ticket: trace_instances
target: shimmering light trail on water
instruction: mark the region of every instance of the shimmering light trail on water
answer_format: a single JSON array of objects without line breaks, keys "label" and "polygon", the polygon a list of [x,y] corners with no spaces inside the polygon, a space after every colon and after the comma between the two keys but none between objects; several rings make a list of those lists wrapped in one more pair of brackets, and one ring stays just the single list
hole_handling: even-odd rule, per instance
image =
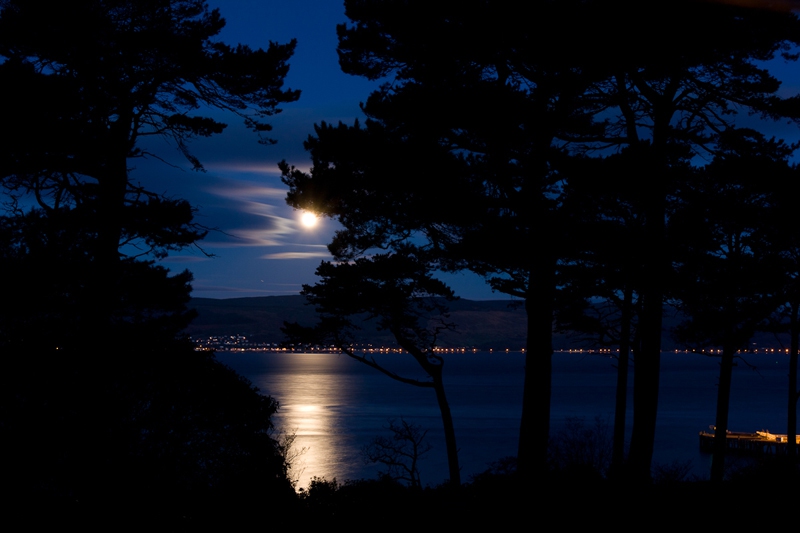
[{"label": "shimmering light trail on water", "polygon": [[275,421],[284,431],[296,434],[295,451],[304,450],[296,461],[293,475],[298,476],[301,486],[307,486],[311,476],[321,476],[329,472],[351,472],[359,466],[350,464],[354,458],[349,457],[352,447],[344,432],[346,424],[342,419],[342,413],[354,399],[351,393],[355,385],[352,378],[337,372],[338,362],[334,356],[320,357],[316,354],[294,354],[281,366],[283,371],[272,374],[262,375],[258,380],[257,386],[267,391],[282,403]]},{"label": "shimmering light trail on water", "polygon": [[[297,431],[296,449],[307,449],[298,460],[299,487],[306,487],[313,475],[341,480],[376,477],[378,468],[364,465],[359,450],[379,433],[389,437],[385,429],[388,419],[402,417],[426,430],[433,449],[420,466],[423,484],[439,484],[448,476],[440,415],[433,391],[399,383],[344,355],[255,352],[221,353],[217,356],[281,403],[275,422],[282,431]],[[523,353],[447,354],[444,373],[445,385],[453,414],[463,479],[469,480],[470,476],[485,470],[490,462],[516,454],[522,391]],[[662,354],[662,373],[655,456],[655,463],[691,462],[694,475],[707,476],[711,458],[699,452],[698,432],[714,422],[718,359],[698,354]],[[567,417],[583,417],[588,425],[600,416],[613,423],[616,362],[611,356],[559,353],[554,355],[551,424],[553,436],[564,426]],[[774,433],[785,433],[788,357],[780,354],[750,354],[746,358],[757,370],[741,365],[734,371],[729,428],[739,431],[770,430]],[[399,372],[422,377],[413,359],[405,354],[376,354],[375,358]],[[632,395],[629,391],[628,429],[630,433]]]},{"label": "shimmering light trail on water", "polygon": [[[305,487],[314,475],[342,480],[377,476],[378,467],[363,464],[360,449],[377,435],[384,434],[389,419],[401,417],[428,430],[427,440],[435,447],[421,464],[423,483],[437,484],[445,480],[447,469],[440,415],[433,390],[399,383],[344,355],[248,352],[218,354],[221,360],[252,381],[254,385],[280,402],[280,410],[274,421],[284,431],[296,431],[295,449],[307,449],[299,459],[299,487]],[[522,356],[518,353],[492,356],[487,360],[487,354],[469,354],[469,359],[453,360],[459,356],[448,357],[445,369],[446,386],[454,416],[464,470],[468,475],[484,470],[488,462],[515,453],[521,400]],[[412,358],[405,354],[375,355],[378,360],[405,375],[424,377]]]}]

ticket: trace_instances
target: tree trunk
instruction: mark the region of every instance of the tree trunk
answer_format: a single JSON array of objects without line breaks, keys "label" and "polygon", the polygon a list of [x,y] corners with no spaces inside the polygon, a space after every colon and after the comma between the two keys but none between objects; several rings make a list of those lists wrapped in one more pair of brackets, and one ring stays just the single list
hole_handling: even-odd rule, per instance
[{"label": "tree trunk", "polygon": [[798,388],[797,384],[798,352],[800,348],[800,324],[798,324],[798,304],[792,304],[790,320],[790,348],[788,393],[787,444],[787,454],[789,458],[797,458],[797,445],[796,441],[797,429],[797,416]]},{"label": "tree trunk", "polygon": [[632,436],[628,461],[629,473],[635,481],[650,481],[650,471],[654,447],[658,402],[660,367],[664,285],[664,275],[665,209],[665,196],[659,189],[664,184],[656,184],[647,200],[647,215],[645,224],[646,242],[643,282],[641,293],[642,307],[639,326],[641,345],[640,353],[636,354],[634,370],[634,406]]},{"label": "tree trunk", "polygon": [[124,224],[123,217],[128,181],[128,156],[132,147],[132,142],[130,138],[133,120],[128,111],[122,113],[109,129],[105,157],[103,163],[103,170],[98,178],[98,186],[99,190],[97,211],[98,221],[98,260],[103,268],[116,268],[120,258],[119,249]]},{"label": "tree trunk", "polygon": [[[99,180],[97,214],[97,242],[96,259],[103,268],[113,268],[119,261],[119,246],[123,227],[122,215],[125,205],[125,195],[127,187],[127,177],[126,160],[122,159],[122,172],[117,168],[111,170]],[[114,166],[121,166],[117,162]]]},{"label": "tree trunk", "polygon": [[[458,452],[453,421],[449,405],[446,396],[442,378],[444,362],[442,358],[435,356],[439,361],[439,365],[432,363],[429,359],[429,354],[416,348],[414,344],[395,331],[392,331],[401,347],[405,349],[417,362],[424,371],[431,377],[441,415],[446,444],[446,449],[450,479],[450,484],[457,487],[461,486],[460,470],[458,458]],[[384,370],[382,371],[394,379],[411,383],[411,380],[401,380],[398,376]],[[379,369],[379,365],[369,365]]]},{"label": "tree trunk", "polygon": [[546,469],[549,438],[552,361],[553,350],[552,339],[554,312],[555,278],[555,258],[538,257],[531,269],[526,301],[527,323],[527,344],[525,362],[523,399],[518,454],[518,469],[520,473],[542,472]]},{"label": "tree trunk", "polygon": [[87,297],[84,303],[84,324],[94,331],[92,344],[101,352],[118,340],[113,329],[113,318],[117,311],[120,303],[121,268],[119,247],[124,225],[123,217],[128,180],[127,167],[127,159],[124,153],[120,153],[115,156],[109,155],[106,160],[104,172],[98,179],[98,191],[92,225],[97,238],[93,252],[92,263],[93,272],[88,276]]},{"label": "tree trunk", "polygon": [[624,462],[625,435],[627,404],[629,357],[631,338],[632,305],[633,289],[629,286],[624,289],[623,305],[622,309],[620,333],[620,349],[618,360],[615,405],[615,412],[613,436],[611,467],[612,472],[619,472]]},{"label": "tree trunk", "polygon": [[446,447],[450,480],[451,485],[457,487],[461,486],[460,470],[458,458],[458,451],[453,421],[448,401],[447,401],[441,373],[437,376],[433,376],[434,388],[436,395],[438,404],[442,418]]},{"label": "tree trunk", "polygon": [[712,456],[711,477],[711,482],[722,482],[724,475],[725,454],[727,447],[728,420],[734,351],[731,347],[724,347],[720,367],[714,439]]}]

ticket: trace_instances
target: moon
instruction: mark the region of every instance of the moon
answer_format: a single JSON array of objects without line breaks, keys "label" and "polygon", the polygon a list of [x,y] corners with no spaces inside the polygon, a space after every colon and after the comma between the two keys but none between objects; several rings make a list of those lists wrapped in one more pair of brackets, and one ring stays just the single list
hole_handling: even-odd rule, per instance
[{"label": "moon", "polygon": [[311,228],[315,226],[318,222],[318,217],[314,213],[308,212],[304,212],[301,217],[301,222],[303,226],[307,228]]}]

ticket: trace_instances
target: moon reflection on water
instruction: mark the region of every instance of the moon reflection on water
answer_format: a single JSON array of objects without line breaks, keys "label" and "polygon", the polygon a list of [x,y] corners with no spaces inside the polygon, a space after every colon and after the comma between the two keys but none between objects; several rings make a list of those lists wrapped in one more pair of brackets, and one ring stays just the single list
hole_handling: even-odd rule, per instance
[{"label": "moon reflection on water", "polygon": [[[364,465],[359,450],[378,434],[386,435],[387,420],[402,417],[428,431],[426,438],[434,447],[420,464],[423,484],[439,484],[448,476],[440,414],[433,391],[399,383],[344,355],[259,352],[219,353],[217,357],[281,403],[274,421],[279,430],[290,433],[296,430],[295,450],[306,450],[295,462],[294,476],[299,478],[298,488],[307,486],[313,476],[344,480],[376,477],[379,468]],[[445,386],[453,415],[463,480],[486,469],[489,463],[516,453],[521,403],[524,357],[521,353],[500,354],[479,353],[446,357]],[[714,422],[718,360],[691,354],[663,354],[659,409],[654,463],[692,462],[692,474],[707,476],[710,458],[698,450],[698,432]],[[551,410],[551,435],[556,435],[569,417],[582,417],[590,425],[598,415],[612,423],[614,405],[615,361],[609,357],[558,353],[553,357],[553,386]],[[787,356],[751,355],[746,358],[758,371],[743,367],[734,372],[729,426],[736,431],[770,430],[775,433],[785,433]],[[415,372],[422,377],[412,358],[402,354],[375,356],[379,361],[406,375]],[[628,390],[628,435],[632,419],[632,390]]]},{"label": "moon reflection on water", "polygon": [[337,371],[341,364],[337,357],[329,354],[292,354],[288,359],[273,372],[259,375],[255,385],[280,401],[280,407],[274,421],[282,431],[296,434],[294,445],[295,454],[303,450],[296,459],[293,474],[299,478],[298,487],[307,487],[312,476],[338,477],[341,482],[346,478],[353,478],[361,465],[358,457],[353,457],[354,440],[344,431],[343,414],[354,399],[353,391],[357,384],[352,376],[346,376]]},{"label": "moon reflection on water", "polygon": [[[311,477],[322,476],[329,480],[335,477],[340,482],[352,479],[376,477],[378,466],[364,464],[359,450],[378,434],[386,435],[387,420],[404,418],[428,431],[427,438],[434,448],[421,464],[423,483],[438,484],[446,478],[447,467],[440,415],[433,390],[399,383],[344,355],[317,353],[310,354],[288,353],[241,352],[218,354],[218,358],[252,381],[254,385],[280,402],[280,407],[274,419],[275,424],[282,432],[295,433],[294,451],[305,450],[296,460],[293,475],[299,478],[298,487],[307,487]],[[475,390],[476,377],[473,372],[460,373],[454,364],[445,378],[454,416],[459,416],[457,430],[461,439],[488,443],[491,454],[511,455],[514,451],[519,417],[520,387],[509,387],[507,369],[478,374],[477,379],[485,386],[483,391]],[[412,358],[405,355],[377,356],[381,362],[406,375],[423,378]],[[472,457],[484,470],[486,450],[473,455],[470,448],[462,448],[461,461],[466,466]],[[518,353],[511,364],[520,367],[521,357]],[[497,442],[508,443],[507,450]],[[487,394],[494,402],[486,403]]]}]

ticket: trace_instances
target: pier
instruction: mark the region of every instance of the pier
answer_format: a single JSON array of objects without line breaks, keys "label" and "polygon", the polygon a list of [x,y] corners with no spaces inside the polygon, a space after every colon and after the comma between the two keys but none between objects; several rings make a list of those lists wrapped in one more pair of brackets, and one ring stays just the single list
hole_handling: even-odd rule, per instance
[{"label": "pier", "polygon": [[[788,440],[787,435],[779,435],[773,434],[765,430],[752,433],[744,432],[728,432],[726,440],[727,450],[732,453],[747,455],[754,455],[785,454]],[[700,431],[699,436],[700,451],[710,453],[713,451],[714,434],[713,427],[708,431]],[[795,441],[800,445],[800,436],[798,436]]]}]

